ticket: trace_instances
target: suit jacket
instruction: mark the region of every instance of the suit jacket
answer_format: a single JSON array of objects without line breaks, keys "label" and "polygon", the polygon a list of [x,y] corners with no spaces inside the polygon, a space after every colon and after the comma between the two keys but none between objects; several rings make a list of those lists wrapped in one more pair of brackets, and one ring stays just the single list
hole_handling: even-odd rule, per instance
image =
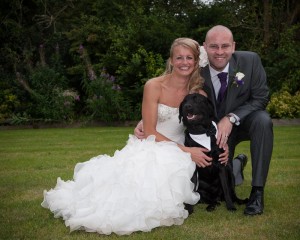
[{"label": "suit jacket", "polygon": [[[242,120],[249,114],[258,110],[265,110],[269,100],[269,89],[267,85],[266,73],[262,65],[260,57],[256,53],[247,51],[235,51],[232,56],[229,62],[229,75],[226,100],[225,105],[225,115],[229,113],[234,113]],[[204,89],[208,95],[214,106],[216,116],[217,116],[216,107],[216,98],[212,82],[208,65],[202,69],[202,76],[205,80]],[[246,76],[243,78],[244,84],[238,86],[233,84],[235,75],[238,71],[242,73]]]}]

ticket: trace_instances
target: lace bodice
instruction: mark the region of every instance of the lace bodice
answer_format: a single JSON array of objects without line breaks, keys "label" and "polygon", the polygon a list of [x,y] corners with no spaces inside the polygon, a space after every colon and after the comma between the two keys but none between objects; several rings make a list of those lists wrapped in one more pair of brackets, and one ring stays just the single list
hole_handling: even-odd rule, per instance
[{"label": "lace bodice", "polygon": [[173,141],[182,144],[184,143],[184,129],[185,129],[182,123],[183,122],[179,123],[179,109],[162,104],[158,104],[158,120],[156,128],[156,130]]}]

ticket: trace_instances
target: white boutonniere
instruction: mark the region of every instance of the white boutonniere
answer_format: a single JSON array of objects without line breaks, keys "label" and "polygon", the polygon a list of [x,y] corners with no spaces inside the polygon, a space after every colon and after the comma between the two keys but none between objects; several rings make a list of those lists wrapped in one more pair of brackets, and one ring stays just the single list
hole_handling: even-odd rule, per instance
[{"label": "white boutonniere", "polygon": [[242,80],[245,76],[246,75],[241,72],[237,72],[235,76],[234,77],[233,85],[234,83],[238,88],[239,86],[244,84],[244,80]]},{"label": "white boutonniere", "polygon": [[200,46],[199,49],[200,54],[199,57],[199,66],[203,68],[204,67],[209,64],[207,53],[204,47],[202,46]]}]

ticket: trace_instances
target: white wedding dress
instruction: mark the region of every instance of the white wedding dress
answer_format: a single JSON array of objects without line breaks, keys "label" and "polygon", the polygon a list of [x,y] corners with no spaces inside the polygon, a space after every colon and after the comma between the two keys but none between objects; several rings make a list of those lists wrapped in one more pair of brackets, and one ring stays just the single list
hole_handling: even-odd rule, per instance
[{"label": "white wedding dress", "polygon": [[[184,152],[173,142],[155,142],[155,136],[150,136],[144,140],[139,140],[134,136],[130,135],[126,146],[112,156],[100,155],[82,163],[76,164],[74,172],[74,180],[64,181],[58,178],[56,188],[44,192],[44,199],[42,206],[51,210],[56,217],[62,217],[65,221],[66,226],[69,226],[71,231],[80,229],[89,232],[97,232],[101,234],[110,234],[114,232],[119,235],[128,234],[137,231],[147,231],[160,226],[180,225],[188,216],[188,212],[184,208],[184,203],[195,204],[199,201],[200,197],[198,193],[193,192],[194,184],[190,181],[195,169],[195,164],[191,159],[189,154]],[[184,137],[184,126],[178,122],[178,108],[173,108],[159,103],[157,130],[174,141],[183,143]]]}]

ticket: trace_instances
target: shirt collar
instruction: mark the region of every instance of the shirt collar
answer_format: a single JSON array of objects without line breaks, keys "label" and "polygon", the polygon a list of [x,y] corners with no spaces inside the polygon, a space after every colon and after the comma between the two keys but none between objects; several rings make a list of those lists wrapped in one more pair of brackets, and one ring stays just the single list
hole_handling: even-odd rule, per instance
[{"label": "shirt collar", "polygon": [[[192,139],[196,142],[204,147],[210,151],[211,151],[211,137],[209,137],[205,134],[199,134],[195,135],[193,134],[189,134]],[[215,137],[217,137],[218,131],[218,129],[216,124],[213,120],[212,123],[216,129],[216,133]]]},{"label": "shirt collar", "polygon": [[[218,73],[219,74],[221,72],[217,71],[214,69],[209,65],[210,74],[212,78],[216,77]],[[227,64],[223,70],[222,72],[224,72],[228,73],[229,69],[229,63],[227,63]]]}]

